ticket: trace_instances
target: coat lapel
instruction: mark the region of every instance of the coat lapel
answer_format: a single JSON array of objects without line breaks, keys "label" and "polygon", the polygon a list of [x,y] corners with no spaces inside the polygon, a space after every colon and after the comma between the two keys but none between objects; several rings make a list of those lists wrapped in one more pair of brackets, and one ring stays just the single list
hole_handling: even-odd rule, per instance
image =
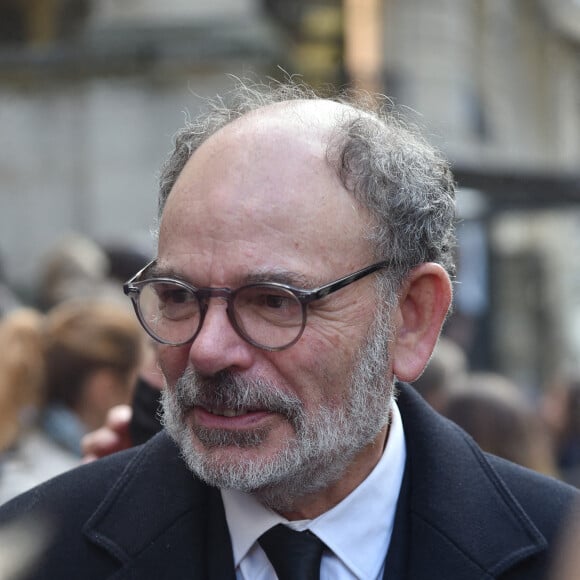
[{"label": "coat lapel", "polygon": [[[398,403],[403,419],[407,449],[406,475],[398,506],[393,537],[385,571],[385,578],[409,577],[414,579],[495,577],[522,560],[545,549],[548,543],[511,494],[479,448],[457,427],[431,410],[418,394],[407,385],[400,385],[401,389]],[[404,572],[404,576],[391,576],[392,566]]]},{"label": "coat lapel", "polygon": [[121,568],[112,578],[118,579],[133,578],[184,579],[235,579],[231,543],[219,490],[209,487],[193,477],[178,454],[177,448],[164,432],[145,445],[125,470],[104,500],[86,524],[83,531],[89,540],[101,546],[119,561]]}]

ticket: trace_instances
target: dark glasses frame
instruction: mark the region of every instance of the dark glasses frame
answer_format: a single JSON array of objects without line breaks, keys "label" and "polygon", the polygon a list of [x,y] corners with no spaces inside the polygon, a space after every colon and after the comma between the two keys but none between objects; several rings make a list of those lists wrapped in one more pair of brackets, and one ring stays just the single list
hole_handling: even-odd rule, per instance
[{"label": "dark glasses frame", "polygon": [[[307,322],[307,306],[312,302],[322,299],[335,292],[359,280],[391,265],[391,261],[380,261],[355,272],[311,290],[304,289],[280,283],[267,282],[244,285],[236,289],[215,287],[205,287],[199,288],[179,279],[168,277],[156,277],[140,280],[140,278],[157,260],[152,260],[128,281],[123,286],[124,293],[131,299],[136,315],[144,329],[152,338],[158,342],[172,346],[180,346],[194,340],[202,329],[206,313],[208,309],[208,302],[211,297],[219,297],[226,301],[226,310],[229,320],[237,334],[247,342],[255,347],[269,351],[278,351],[289,347],[296,343],[302,335]],[[259,343],[249,336],[238,322],[232,304],[237,294],[245,289],[253,287],[269,288],[290,293],[299,301],[302,307],[302,322],[296,337],[291,341],[281,346],[273,347]],[[177,342],[168,341],[156,335],[145,321],[140,304],[140,295],[142,288],[153,283],[166,283],[178,286],[191,293],[199,302],[200,314],[198,327],[194,330],[188,339]]]}]

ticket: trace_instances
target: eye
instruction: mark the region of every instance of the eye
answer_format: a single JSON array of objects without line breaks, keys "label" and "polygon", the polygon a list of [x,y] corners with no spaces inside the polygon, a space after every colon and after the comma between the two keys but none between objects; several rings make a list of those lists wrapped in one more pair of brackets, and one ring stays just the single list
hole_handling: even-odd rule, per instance
[{"label": "eye", "polygon": [[183,304],[195,299],[194,295],[188,290],[180,287],[166,289],[160,297],[161,301],[167,304]]},{"label": "eye", "polygon": [[154,284],[153,290],[157,299],[156,308],[160,316],[172,320],[178,320],[190,317],[197,314],[199,309],[197,298],[193,291],[180,286],[164,283]]},{"label": "eye", "polygon": [[190,291],[183,287],[166,283],[159,283],[151,285],[154,292],[160,305],[175,304],[180,304],[188,301],[193,295]]},{"label": "eye", "polygon": [[259,324],[266,323],[273,324],[277,326],[294,325],[302,321],[302,307],[300,301],[288,289],[267,285],[262,286],[250,286],[241,289],[236,298],[235,305],[236,315],[245,328],[255,328]]},{"label": "eye", "polygon": [[247,307],[256,308],[262,310],[268,310],[277,311],[295,308],[297,301],[293,294],[283,289],[279,289],[266,286],[264,287],[255,287],[249,288],[243,292],[239,304]]},{"label": "eye", "polygon": [[286,308],[291,305],[295,303],[295,299],[286,295],[265,293],[260,295],[260,299],[261,305],[269,308],[276,309]]}]

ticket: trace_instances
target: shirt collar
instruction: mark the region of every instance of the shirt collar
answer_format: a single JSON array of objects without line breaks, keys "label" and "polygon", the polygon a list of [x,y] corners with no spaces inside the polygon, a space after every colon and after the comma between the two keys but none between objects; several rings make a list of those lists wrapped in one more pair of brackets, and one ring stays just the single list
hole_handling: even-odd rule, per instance
[{"label": "shirt collar", "polygon": [[276,524],[283,523],[300,530],[309,529],[318,536],[357,578],[375,578],[383,564],[391,538],[397,502],[402,481],[406,457],[406,450],[402,420],[397,406],[394,402],[388,440],[382,456],[373,470],[363,482],[336,506],[312,520],[289,522],[280,515],[265,507],[253,496],[234,490],[221,490],[226,516],[231,538],[236,568],[260,536]]}]

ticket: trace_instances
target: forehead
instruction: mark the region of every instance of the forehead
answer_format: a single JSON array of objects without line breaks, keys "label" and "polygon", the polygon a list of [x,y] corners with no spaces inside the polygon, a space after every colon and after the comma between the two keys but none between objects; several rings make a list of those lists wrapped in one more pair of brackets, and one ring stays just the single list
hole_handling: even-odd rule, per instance
[{"label": "forehead", "polygon": [[363,234],[369,222],[368,214],[358,206],[327,161],[326,152],[328,138],[341,111],[337,104],[301,103],[293,106],[280,104],[251,114],[228,125],[208,139],[189,159],[170,194],[162,216],[159,241],[159,257],[179,268],[175,261],[202,263],[213,268],[218,264],[250,264],[260,268],[275,264],[285,268],[308,264],[314,268],[326,267],[332,273],[343,263],[345,272],[351,267],[362,267],[371,252]]}]

